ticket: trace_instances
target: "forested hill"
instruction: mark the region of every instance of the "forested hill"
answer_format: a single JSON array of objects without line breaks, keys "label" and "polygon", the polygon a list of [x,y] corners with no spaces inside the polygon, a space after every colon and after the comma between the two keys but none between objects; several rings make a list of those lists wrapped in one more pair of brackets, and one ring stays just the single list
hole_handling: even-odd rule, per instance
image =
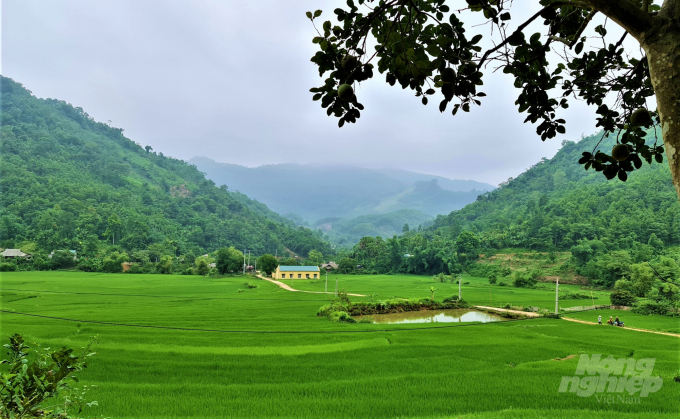
[{"label": "forested hill", "polygon": [[298,228],[260,203],[216,185],[193,166],[145,148],[125,137],[122,130],[95,121],[81,109],[56,99],[38,99],[20,84],[1,76],[1,192],[0,247],[21,247],[27,251],[77,250],[80,255],[95,254],[107,247],[127,251],[148,249],[157,254],[200,254],[225,246],[252,250],[255,254],[268,252],[284,254],[287,249],[305,255],[312,249],[330,253],[330,245],[309,229]]},{"label": "forested hill", "polygon": [[293,219],[301,218],[311,225],[316,225],[319,220],[330,217],[349,219],[364,215],[382,215],[406,209],[419,211],[432,217],[462,208],[476,199],[479,194],[494,189],[494,186],[480,182],[455,180],[413,172],[394,170],[377,170],[340,165],[329,156],[329,160],[319,165],[281,164],[250,168],[232,164],[219,163],[205,157],[196,157],[188,161],[194,164],[210,178],[219,184],[224,183],[264,203],[280,214],[290,214]]},{"label": "forested hill", "polygon": [[[668,163],[648,165],[645,161],[642,170],[633,172],[626,183],[616,180],[607,181],[603,175],[592,170],[586,171],[577,163],[583,151],[591,151],[600,139],[600,134],[582,139],[579,143],[565,141],[562,149],[552,159],[544,160],[492,192],[480,196],[476,202],[462,209],[436,219],[433,229],[455,236],[461,231],[468,230],[478,233],[484,247],[493,248],[518,247],[538,249],[568,249],[583,239],[603,241],[613,248],[630,249],[635,242],[648,243],[653,234],[667,246],[680,244],[680,204],[671,180]],[[600,145],[603,150],[610,150],[616,140],[609,138]],[[648,144],[654,143],[654,132],[648,136]]]}]

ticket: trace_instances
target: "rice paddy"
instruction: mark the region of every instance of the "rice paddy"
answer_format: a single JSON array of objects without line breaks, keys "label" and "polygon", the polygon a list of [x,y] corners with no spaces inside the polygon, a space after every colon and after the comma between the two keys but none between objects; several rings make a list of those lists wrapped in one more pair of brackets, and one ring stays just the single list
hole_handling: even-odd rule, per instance
[{"label": "rice paddy", "polygon": [[[594,326],[547,318],[489,323],[409,324],[339,324],[314,316],[319,307],[328,301],[325,295],[286,291],[268,282],[239,277],[209,278],[190,276],[106,274],[73,272],[2,273],[2,340],[17,332],[44,346],[84,346],[92,335],[98,335],[97,354],[80,377],[83,384],[98,386],[89,395],[100,404],[86,412],[87,417],[135,418],[206,417],[347,418],[420,418],[443,417],[478,418],[675,418],[680,411],[680,384],[672,379],[679,368],[680,338]],[[580,353],[656,359],[653,373],[663,378],[663,388],[636,403],[607,403],[595,398],[557,392],[563,376],[574,376]],[[429,298],[429,286],[437,288],[436,300],[457,292],[458,285],[437,283],[423,276],[340,276],[341,289],[381,298]],[[506,303],[554,308],[554,291],[490,287],[481,279],[463,277],[463,297],[474,304],[489,305],[489,288],[495,306]],[[649,326],[674,328],[676,319],[642,316]],[[295,288],[323,291],[323,282],[295,281]],[[607,293],[594,292],[596,304],[608,303]],[[583,300],[564,300],[564,305],[584,305]],[[594,317],[592,311],[571,315]],[[249,281],[259,285],[252,290],[244,284]],[[626,313],[626,325],[636,322]]]}]

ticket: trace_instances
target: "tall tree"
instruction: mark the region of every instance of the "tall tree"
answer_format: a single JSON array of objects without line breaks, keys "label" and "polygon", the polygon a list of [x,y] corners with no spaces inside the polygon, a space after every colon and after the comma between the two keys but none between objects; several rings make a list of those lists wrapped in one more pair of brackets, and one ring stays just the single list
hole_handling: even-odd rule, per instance
[{"label": "tall tree", "polygon": [[[577,97],[597,107],[597,125],[608,135],[616,134],[617,143],[612,150],[585,151],[579,163],[601,172],[609,179],[616,177],[625,182],[629,173],[642,167],[642,160],[663,162],[663,146],[657,143],[646,144],[643,126],[660,125],[676,191],[680,198],[680,86],[680,0],[664,0],[661,6],[649,0],[538,0],[541,9],[518,25],[512,25],[512,0],[466,0],[467,4],[448,0],[349,0],[346,7],[334,9],[338,24],[324,21],[313,40],[321,48],[311,59],[319,68],[319,75],[331,72],[322,86],[311,89],[314,100],[321,100],[322,107],[339,119],[339,126],[356,122],[364,108],[353,89],[354,84],[372,78],[375,64],[389,84],[412,89],[425,106],[438,91],[444,96],[438,107],[442,113],[454,99],[453,115],[461,109],[468,113],[486,94],[478,90],[490,65],[514,77],[514,85],[521,90],[515,103],[520,113],[527,112],[526,121],[537,124],[537,132],[543,140],[565,133],[565,120],[557,116],[560,110],[568,107],[569,97]],[[482,13],[488,24],[474,27],[488,28],[496,38],[486,52],[478,45],[484,35],[467,33],[473,28],[459,17],[465,12]],[[623,35],[610,40],[605,23],[589,28],[598,13],[623,28]],[[639,55],[622,47],[626,38],[633,38],[641,46]],[[586,45],[586,33],[602,38],[594,46]],[[657,110],[647,111],[647,99],[656,95]],[[306,12],[313,24],[323,12]],[[543,23],[542,31],[531,34],[535,26]],[[550,65],[548,58],[560,60],[557,65]],[[367,51],[368,45],[375,45],[375,51]]]},{"label": "tall tree", "polygon": [[271,273],[275,271],[278,266],[278,261],[273,255],[269,254],[264,254],[257,259],[258,266],[259,266],[261,271],[267,275],[271,275]]}]

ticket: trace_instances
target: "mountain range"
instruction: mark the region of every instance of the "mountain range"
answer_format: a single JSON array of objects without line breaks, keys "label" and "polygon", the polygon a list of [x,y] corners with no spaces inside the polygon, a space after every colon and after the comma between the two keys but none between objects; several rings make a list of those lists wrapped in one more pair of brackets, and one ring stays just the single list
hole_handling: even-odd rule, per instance
[{"label": "mountain range", "polygon": [[206,157],[196,157],[188,161],[219,185],[225,184],[231,190],[237,190],[265,204],[273,210],[297,222],[315,227],[327,223],[322,220],[332,217],[339,217],[345,220],[367,215],[385,215],[396,211],[411,210],[407,213],[417,216],[410,222],[417,225],[425,218],[448,213],[475,201],[478,195],[494,189],[493,185],[469,180],[453,180],[438,176],[393,169],[371,169],[331,164],[325,165],[276,164],[251,168],[234,164],[220,163]]},{"label": "mountain range", "polygon": [[268,252],[280,254],[297,253],[306,256],[311,249],[330,254],[332,248],[320,233],[300,227],[244,194],[218,187],[192,165],[150,150],[127,138],[121,129],[96,121],[80,108],[56,99],[40,99],[14,80],[0,76],[1,107],[0,204],[0,247],[17,247],[29,253],[64,249],[75,250],[81,255],[96,255],[113,251],[150,251],[162,254],[200,254],[226,246],[252,250],[256,255]]}]

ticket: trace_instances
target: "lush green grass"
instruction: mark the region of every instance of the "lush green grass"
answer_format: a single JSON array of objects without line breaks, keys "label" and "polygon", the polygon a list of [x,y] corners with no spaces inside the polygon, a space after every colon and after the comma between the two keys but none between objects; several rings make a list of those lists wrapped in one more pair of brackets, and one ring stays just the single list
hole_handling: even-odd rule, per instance
[{"label": "lush green grass", "polygon": [[[680,409],[680,384],[671,379],[678,370],[679,338],[596,327],[561,320],[541,319],[434,328],[424,325],[339,324],[314,316],[325,296],[285,291],[266,281],[255,281],[260,287],[247,290],[245,278],[210,279],[192,276],[56,273],[2,273],[2,309],[64,318],[130,324],[235,331],[218,332],[141,328],[47,319],[2,313],[2,339],[18,331],[30,340],[51,346],[82,346],[95,334],[99,335],[98,354],[81,376],[83,383],[99,386],[91,395],[101,404],[90,411],[92,416],[129,417],[351,417],[580,418],[676,417]],[[663,388],[635,405],[598,403],[596,398],[557,393],[562,376],[573,376],[578,359],[553,360],[581,353],[657,358],[653,373],[664,378]],[[425,297],[432,279],[412,277],[343,277],[349,291],[377,292],[380,296]],[[541,302],[544,298],[492,286],[492,292],[507,292],[520,305],[526,297]],[[481,305],[486,288],[479,282],[463,296]],[[456,288],[450,284],[437,284],[441,297]],[[546,305],[553,294],[545,291],[532,291],[546,295]],[[50,293],[44,291],[78,292],[84,294]]]},{"label": "lush green grass", "polygon": [[[430,297],[430,287],[434,287],[438,290],[435,297],[440,300],[446,296],[458,294],[458,284],[435,282],[431,277],[412,275],[350,275],[328,274],[328,291],[335,291],[335,281],[337,277],[339,289],[347,292],[367,295],[376,294],[376,299]],[[504,286],[490,286],[487,278],[472,277],[468,275],[462,275],[462,281],[470,284],[462,284],[462,294],[464,299],[475,305],[500,306],[507,304],[516,305],[531,305],[551,310],[555,309],[555,285],[551,283],[538,283],[548,288],[539,290]],[[592,291],[593,296],[597,299],[575,300],[560,300],[559,306],[564,308],[569,307],[592,305],[600,305],[611,304],[609,297],[609,292],[599,291]],[[286,279],[281,281],[297,289],[313,291],[324,291],[325,281],[325,276],[318,280],[296,279],[292,280]],[[571,285],[561,284],[559,290],[585,293],[590,295],[591,291],[581,291],[579,285]]]}]

